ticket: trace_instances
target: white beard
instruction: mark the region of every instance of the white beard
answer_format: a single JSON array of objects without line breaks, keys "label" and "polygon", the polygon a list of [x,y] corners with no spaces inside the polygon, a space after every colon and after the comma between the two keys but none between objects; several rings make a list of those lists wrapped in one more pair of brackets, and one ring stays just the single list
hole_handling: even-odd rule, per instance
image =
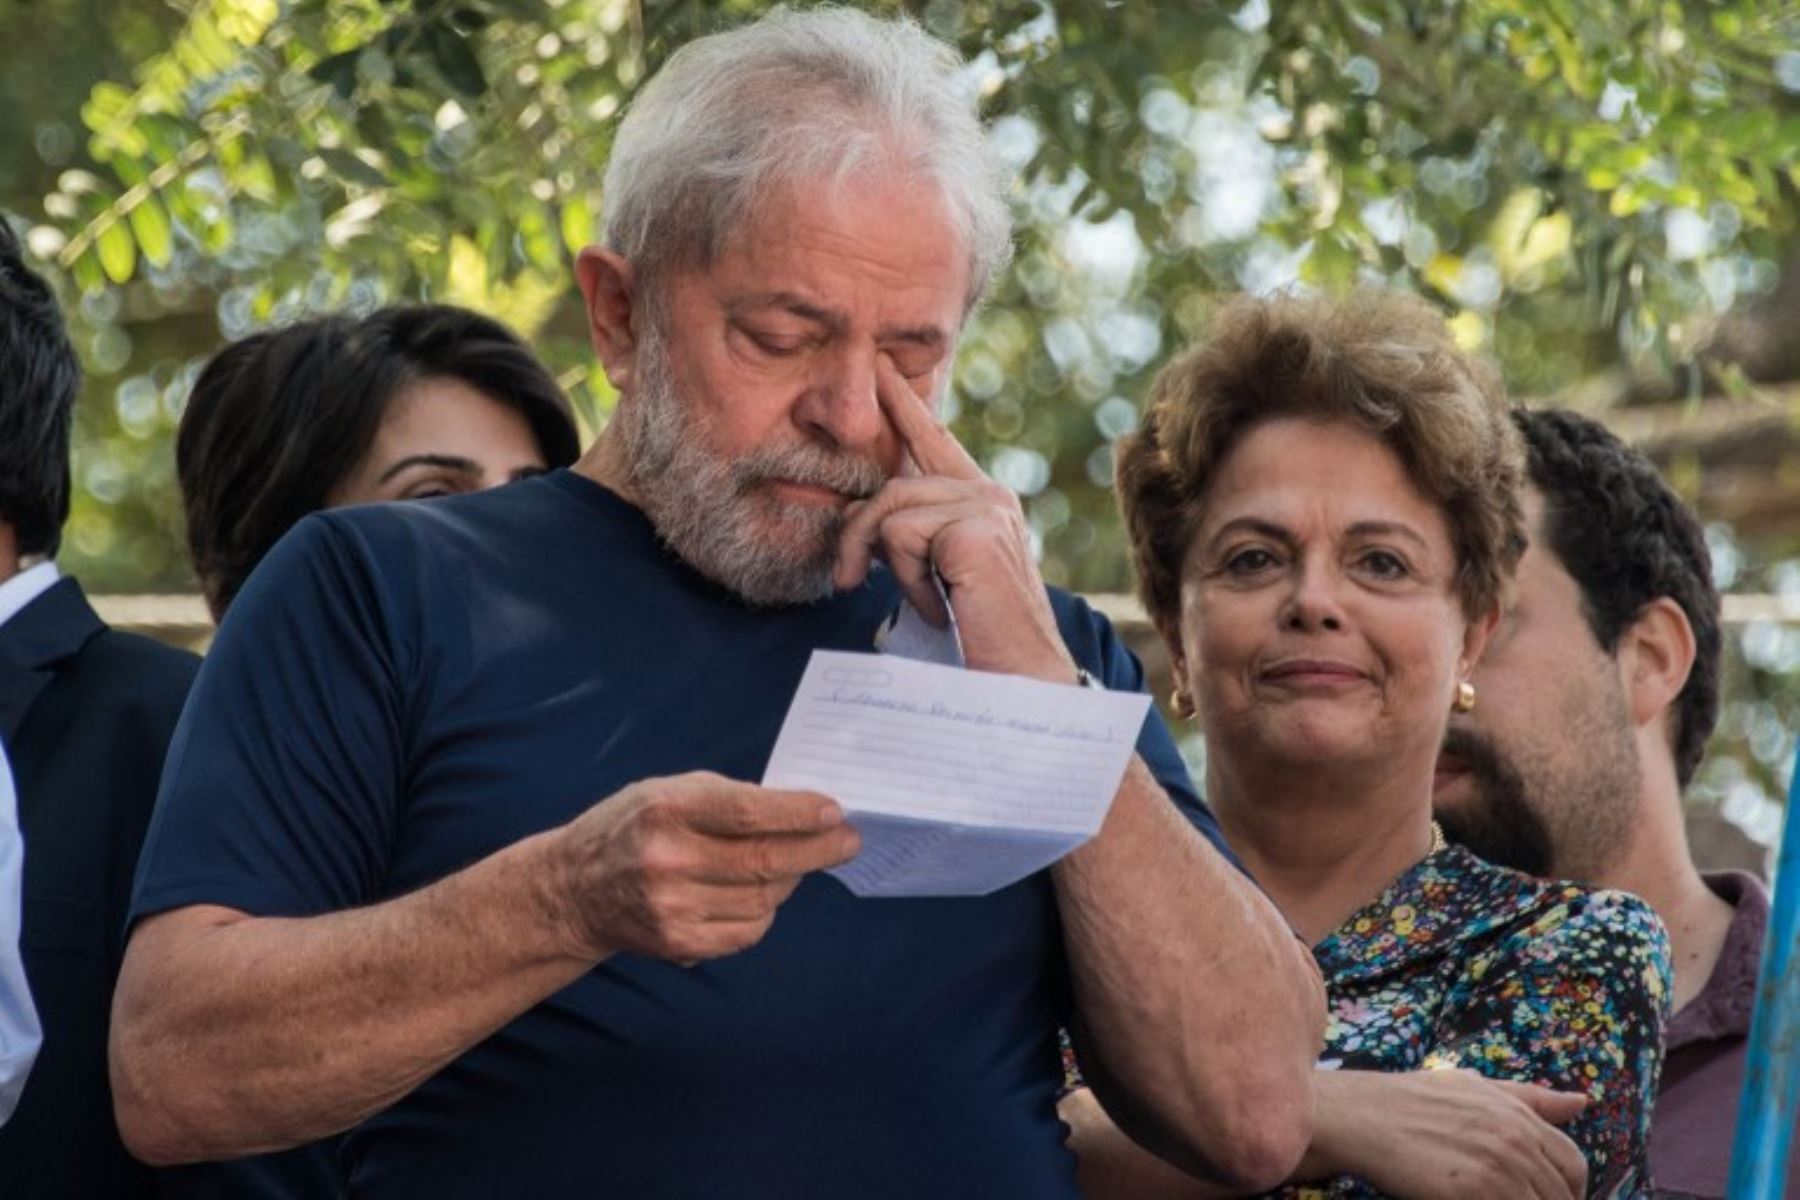
[{"label": "white beard", "polygon": [[843,515],[837,508],[782,502],[769,485],[778,481],[814,485],[859,498],[874,494],[888,479],[879,466],[866,458],[806,441],[760,447],[730,460],[711,450],[706,425],[679,399],[659,324],[651,321],[637,349],[637,392],[615,413],[633,494],[666,544],[693,568],[755,606],[804,604],[830,596]]}]

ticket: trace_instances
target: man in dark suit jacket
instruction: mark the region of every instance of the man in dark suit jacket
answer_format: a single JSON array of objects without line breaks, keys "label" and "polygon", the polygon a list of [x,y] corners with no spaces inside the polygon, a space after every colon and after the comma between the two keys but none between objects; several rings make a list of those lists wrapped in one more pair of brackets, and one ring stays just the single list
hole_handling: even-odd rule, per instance
[{"label": "man in dark suit jacket", "polygon": [[0,1129],[0,1197],[127,1197],[150,1194],[150,1172],[126,1154],[114,1123],[107,1068],[107,1027],[131,883],[171,733],[198,665],[196,656],[108,628],[92,610],[75,579],[58,577],[53,561],[70,500],[69,428],[80,371],[53,297],[40,279],[24,267],[16,237],[0,219],[0,733],[14,772],[24,846],[22,958],[43,1030],[43,1044],[11,1121]]}]

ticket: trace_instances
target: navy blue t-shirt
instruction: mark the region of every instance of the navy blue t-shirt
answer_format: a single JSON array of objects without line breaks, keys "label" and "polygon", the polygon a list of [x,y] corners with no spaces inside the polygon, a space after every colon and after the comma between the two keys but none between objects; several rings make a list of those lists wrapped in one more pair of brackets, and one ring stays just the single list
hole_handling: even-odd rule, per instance
[{"label": "navy blue t-shirt", "polygon": [[[701,769],[748,781],[760,779],[790,698],[813,649],[866,650],[898,598],[889,574],[817,605],[756,611],[698,575],[664,548],[639,510],[566,470],[475,497],[333,511],[302,521],[257,571],[218,634],[177,732],[139,873],[133,919],[189,904],[220,904],[264,916],[306,916],[372,903],[424,886],[528,835],[560,825],[633,781]],[[1077,1196],[1055,1104],[1060,1072],[1055,1031],[1068,1006],[1067,970],[1050,878],[1043,873],[986,898],[860,900],[825,874],[805,878],[758,946],[691,968],[617,955],[514,1020],[345,1138],[341,1155],[352,1195],[384,1197]],[[1053,605],[1074,657],[1112,688],[1141,688],[1141,668],[1083,601],[1058,593]],[[1218,840],[1160,720],[1151,716],[1138,748],[1164,786],[1204,832]]]}]

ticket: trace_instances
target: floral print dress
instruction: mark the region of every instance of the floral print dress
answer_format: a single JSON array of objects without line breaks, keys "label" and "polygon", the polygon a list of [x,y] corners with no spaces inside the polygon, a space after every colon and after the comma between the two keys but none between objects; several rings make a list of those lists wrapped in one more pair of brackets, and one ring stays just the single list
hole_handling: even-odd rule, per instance
[{"label": "floral print dress", "polygon": [[[1660,1062],[1660,1034],[1669,1001],[1671,970],[1666,935],[1653,910],[1632,895],[1537,879],[1492,865],[1453,845],[1428,856],[1312,949],[1326,981],[1329,1012],[1321,1068],[1390,1072],[1464,1066],[1491,1077],[1537,1083],[1589,1096],[1589,1106],[1565,1129],[1588,1159],[1590,1197],[1648,1197],[1647,1140]],[[1324,1183],[1287,1186],[1268,1195],[1296,1200],[1380,1196],[1360,1178],[1342,1176]]]}]

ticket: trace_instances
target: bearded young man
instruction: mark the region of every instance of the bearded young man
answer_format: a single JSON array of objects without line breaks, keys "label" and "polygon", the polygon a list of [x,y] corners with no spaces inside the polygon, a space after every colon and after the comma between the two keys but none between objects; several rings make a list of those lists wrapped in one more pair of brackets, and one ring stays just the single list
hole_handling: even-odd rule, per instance
[{"label": "bearded young man", "polygon": [[[1653,905],[1667,928],[1674,956],[1674,1013],[1664,1031],[1665,1057],[1651,1137],[1652,1176],[1661,1193],[1719,1198],[1724,1192],[1768,908],[1768,894],[1754,877],[1738,872],[1703,875],[1689,856],[1681,793],[1692,779],[1717,718],[1721,642],[1718,599],[1702,528],[1649,462],[1595,422],[1570,412],[1548,410],[1516,413],[1528,452],[1527,514],[1531,543],[1519,566],[1515,599],[1473,676],[1479,699],[1473,712],[1453,718],[1440,763],[1435,807],[1446,832],[1487,859],[1526,872],[1633,892]],[[1800,1141],[1796,1143],[1789,1179],[1800,1187]]]},{"label": "bearded young man", "polygon": [[865,902],[816,872],[855,855],[858,838],[829,797],[755,787],[802,669],[814,648],[864,650],[903,595],[941,618],[935,577],[946,585],[970,666],[1074,685],[1083,670],[1116,687],[1138,687],[1141,672],[1097,616],[1039,581],[1016,502],[984,476],[933,416],[963,321],[1008,253],[1004,188],[950,51],[909,24],[826,10],[785,14],[684,47],[645,89],[618,133],[608,175],[606,245],[583,252],[578,269],[597,352],[620,396],[615,420],[578,468],[473,498],[336,512],[306,521],[252,578],[223,627],[174,750],[136,899],[137,923],[115,1010],[114,1065],[122,1127],[136,1151],[159,1162],[246,1155],[345,1130],[347,1189],[363,1196],[1075,1196],[1073,1164],[1056,1117],[1058,1020],[1067,1016],[1107,1099],[1136,1135],[1195,1168],[1250,1191],[1285,1174],[1307,1141],[1323,997],[1309,961],[1275,912],[1200,831],[1212,832],[1161,726],[1150,722],[1100,835],[1049,871],[988,898]]}]

